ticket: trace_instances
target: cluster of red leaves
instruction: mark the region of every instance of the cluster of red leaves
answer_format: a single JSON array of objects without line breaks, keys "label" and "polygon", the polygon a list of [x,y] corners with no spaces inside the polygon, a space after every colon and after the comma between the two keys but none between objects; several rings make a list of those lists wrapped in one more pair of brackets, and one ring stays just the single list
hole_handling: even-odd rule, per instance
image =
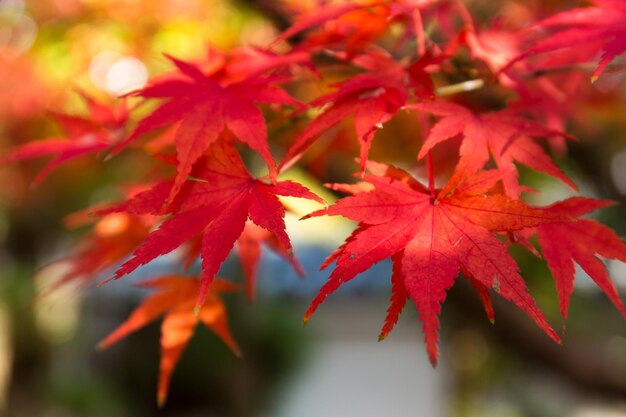
[{"label": "cluster of red leaves", "polygon": [[[534,235],[556,282],[562,315],[566,318],[574,277],[574,262],[581,266],[626,317],[626,310],[599,257],[626,261],[626,244],[609,228],[580,216],[611,203],[576,197],[545,207],[533,207],[519,198],[530,189],[521,184],[516,163],[553,176],[577,191],[576,185],[557,166],[538,140],[545,139],[552,148],[563,150],[568,135],[559,130],[572,111],[558,99],[559,86],[579,77],[579,73],[552,70],[592,59],[599,50],[603,55],[592,77],[598,77],[611,60],[624,51],[624,3],[617,0],[595,0],[595,6],[560,13],[533,26],[544,31],[543,39],[527,28],[477,28],[464,4],[450,0],[384,0],[324,4],[300,17],[267,48],[242,48],[224,52],[211,51],[208,59],[190,63],[168,56],[175,69],[125,98],[160,103],[130,131],[127,107],[107,107],[85,96],[91,114],[86,118],[54,114],[68,135],[18,146],[3,158],[5,162],[55,154],[55,159],[40,175],[79,155],[107,151],[113,156],[131,144],[147,151],[158,149],[158,179],[128,200],[94,211],[103,217],[83,246],[69,261],[72,267],[62,282],[101,272],[128,257],[107,282],[122,277],[162,255],[183,247],[183,262],[187,267],[200,257],[202,269],[200,278],[164,277],[146,283],[160,292],[146,299],[130,318],[101,344],[105,347],[164,313],[159,402],[165,401],[170,374],[199,319],[239,352],[226,327],[226,313],[215,293],[233,288],[214,278],[234,246],[245,271],[248,298],[252,299],[262,243],[270,247],[302,272],[285,229],[283,195],[324,202],[300,183],[279,180],[279,174],[303,160],[308,150],[338,125],[352,121],[359,145],[360,183],[331,185],[332,189],[352,194],[331,206],[306,216],[339,215],[358,222],[357,228],[323,265],[337,264],[305,315],[306,321],[329,294],[376,263],[390,257],[393,263],[391,304],[380,338],[389,334],[409,297],[419,312],[431,362],[437,363],[439,314],[448,289],[461,274],[475,286],[490,319],[494,318],[490,290],[519,306],[552,340],[561,341],[530,295],[508,246],[518,242],[541,257],[533,244]],[[416,160],[426,160],[428,184],[424,185],[403,170],[367,159],[376,133],[405,109],[417,119],[422,131],[414,140],[425,139]],[[445,157],[457,162],[453,173],[441,189],[435,188],[435,176],[445,174],[433,164],[436,146],[455,138],[460,150]],[[467,95],[461,103],[441,97],[481,87],[487,81],[501,107],[497,110]],[[238,142],[265,163],[268,175],[254,177],[243,163]],[[279,149],[308,109],[318,113],[299,133],[288,148]],[[320,85],[335,89],[302,102],[293,98]],[[123,218],[125,227],[102,235],[99,225]],[[175,173],[164,180],[163,160],[175,166]],[[582,38],[592,41],[581,54],[572,51]],[[540,59],[543,52],[562,51],[557,59]],[[274,153],[282,153],[282,162],[276,163]]]},{"label": "cluster of red leaves", "polygon": [[50,114],[60,126],[67,137],[51,137],[27,143],[22,145],[0,158],[0,163],[17,161],[47,156],[53,156],[52,160],[44,167],[33,181],[35,184],[40,182],[51,172],[60,166],[73,159],[84,155],[103,152],[110,149],[126,136],[125,128],[128,122],[129,114],[125,101],[110,106],[98,102],[88,95],[81,94],[88,107],[89,113],[87,118],[54,112]]},{"label": "cluster of red leaves", "polygon": [[[165,181],[117,206],[100,212],[124,212],[136,215],[157,214],[170,216],[135,249],[131,258],[118,269],[112,279],[116,279],[130,273],[139,267],[193,239],[200,239],[199,250],[202,260],[203,274],[197,300],[197,307],[202,305],[215,275],[237,241],[243,236],[246,246],[257,246],[271,236],[253,232],[255,224],[270,233],[279,252],[291,259],[293,254],[290,240],[285,230],[284,216],[286,211],[278,196],[288,196],[323,201],[302,185],[291,181],[278,181],[271,184],[252,177],[245,167],[240,157],[227,141],[210,147],[206,154],[198,163],[193,172],[195,180],[186,182],[171,205],[167,203],[176,185],[175,181]],[[251,261],[247,268],[253,269],[258,257],[244,254],[242,259]],[[243,234],[245,227],[249,231]]]},{"label": "cluster of red leaves", "polygon": [[516,60],[522,59],[532,55],[563,50],[572,53],[582,45],[594,48],[602,53],[601,57],[591,76],[593,82],[597,80],[611,62],[619,55],[626,52],[626,3],[621,0],[594,0],[595,7],[578,8],[558,13],[535,24],[535,29],[551,31],[550,35],[538,41],[527,51],[519,56]]}]

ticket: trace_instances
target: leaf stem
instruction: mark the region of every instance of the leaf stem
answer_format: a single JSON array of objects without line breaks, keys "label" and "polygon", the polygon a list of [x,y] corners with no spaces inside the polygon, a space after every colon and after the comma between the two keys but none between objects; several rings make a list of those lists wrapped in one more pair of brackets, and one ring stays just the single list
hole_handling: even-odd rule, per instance
[{"label": "leaf stem", "polygon": [[435,92],[436,96],[445,96],[465,92],[476,90],[481,88],[485,85],[485,81],[481,78],[478,78],[454,84],[444,86],[437,88]]}]

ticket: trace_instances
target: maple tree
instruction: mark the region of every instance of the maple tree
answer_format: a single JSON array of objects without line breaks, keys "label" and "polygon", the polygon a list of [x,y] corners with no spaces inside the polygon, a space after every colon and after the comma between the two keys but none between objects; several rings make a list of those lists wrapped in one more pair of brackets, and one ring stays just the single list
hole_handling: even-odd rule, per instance
[{"label": "maple tree", "polygon": [[[313,164],[306,157],[331,136],[334,142],[321,153],[327,159],[346,142],[358,142],[356,184],[332,183],[327,187],[348,196],[305,216],[308,222],[321,215],[341,216],[358,223],[353,233],[321,266],[336,265],[304,316],[307,322],[328,295],[375,264],[389,258],[392,262],[390,306],[379,338],[389,335],[409,298],[419,313],[430,362],[438,361],[439,315],[446,296],[458,276],[466,277],[475,288],[491,321],[495,317],[489,293],[494,292],[521,308],[555,343],[561,340],[535,302],[508,246],[519,244],[545,260],[555,280],[561,314],[566,319],[573,287],[575,263],[584,269],[626,318],[626,309],[600,257],[626,262],[626,245],[612,229],[581,216],[613,203],[577,196],[546,206],[533,206],[521,197],[532,190],[520,179],[518,163],[552,176],[578,192],[577,184],[560,169],[550,153],[562,154],[573,137],[564,129],[576,100],[584,102],[585,94],[572,94],[559,86],[597,81],[626,50],[626,6],[622,0],[593,0],[593,4],[515,25],[479,28],[462,2],[450,0],[382,0],[324,3],[293,18],[293,24],[268,45],[220,51],[211,49],[205,58],[192,62],[165,55],[174,69],[112,103],[102,103],[82,92],[90,114],[85,117],[52,113],[67,136],[36,140],[9,149],[0,160],[5,163],[47,156],[55,157],[33,181],[40,182],[53,170],[77,157],[103,153],[108,161],[122,152],[148,154],[153,160],[152,175],[123,201],[103,203],[75,217],[83,225],[85,213],[96,215],[92,231],[65,261],[70,267],[52,289],[71,281],[92,282],[115,266],[117,270],[99,285],[124,277],[162,255],[178,250],[186,268],[198,261],[203,269],[199,277],[163,276],[140,284],[158,292],[147,297],[125,322],[99,345],[105,348],[163,314],[158,402],[165,403],[170,377],[196,325],[202,321],[238,355],[239,348],[228,330],[225,307],[217,294],[236,290],[234,285],[215,277],[229,254],[235,249],[243,267],[247,298],[253,300],[261,247],[266,246],[288,261],[298,273],[305,274],[294,253],[283,219],[288,209],[281,197],[294,197],[326,203],[301,183],[280,178],[291,166]],[[411,135],[421,150],[402,161],[374,162],[369,155],[386,127],[402,116],[412,117],[420,128]],[[471,94],[482,88],[496,104],[484,103]],[[580,74],[587,62],[598,62],[590,74]],[[247,168],[259,159],[264,169]],[[144,103],[152,109],[139,118]]]}]

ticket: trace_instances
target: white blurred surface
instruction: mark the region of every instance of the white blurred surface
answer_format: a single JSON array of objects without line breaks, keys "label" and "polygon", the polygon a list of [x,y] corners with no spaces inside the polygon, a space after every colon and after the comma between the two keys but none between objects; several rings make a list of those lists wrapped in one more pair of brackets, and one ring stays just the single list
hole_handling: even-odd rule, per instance
[{"label": "white blurred surface", "polygon": [[353,304],[356,300],[350,300],[350,306],[342,305],[340,298],[320,307],[319,317],[312,317],[310,327],[315,321],[317,329],[311,329],[321,333],[308,363],[295,378],[286,384],[286,389],[280,396],[280,405],[267,416],[276,417],[388,417],[437,417],[445,414],[443,387],[445,371],[440,365],[437,369],[432,369],[424,348],[419,323],[410,323],[415,317],[411,314],[400,321],[406,321],[406,326],[401,325],[383,342],[377,343],[377,335],[384,316],[378,305],[367,303],[364,299],[359,306]]}]

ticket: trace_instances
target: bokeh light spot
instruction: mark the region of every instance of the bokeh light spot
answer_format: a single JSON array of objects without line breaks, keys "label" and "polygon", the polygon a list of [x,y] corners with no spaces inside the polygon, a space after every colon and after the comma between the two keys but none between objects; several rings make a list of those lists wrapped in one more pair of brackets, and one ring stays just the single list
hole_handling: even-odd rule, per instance
[{"label": "bokeh light spot", "polygon": [[90,65],[89,72],[91,81],[99,88],[106,91],[115,96],[124,94],[144,86],[148,79],[148,72],[145,65],[139,60],[133,57],[125,57],[118,53],[113,51],[102,51],[93,58]]}]

